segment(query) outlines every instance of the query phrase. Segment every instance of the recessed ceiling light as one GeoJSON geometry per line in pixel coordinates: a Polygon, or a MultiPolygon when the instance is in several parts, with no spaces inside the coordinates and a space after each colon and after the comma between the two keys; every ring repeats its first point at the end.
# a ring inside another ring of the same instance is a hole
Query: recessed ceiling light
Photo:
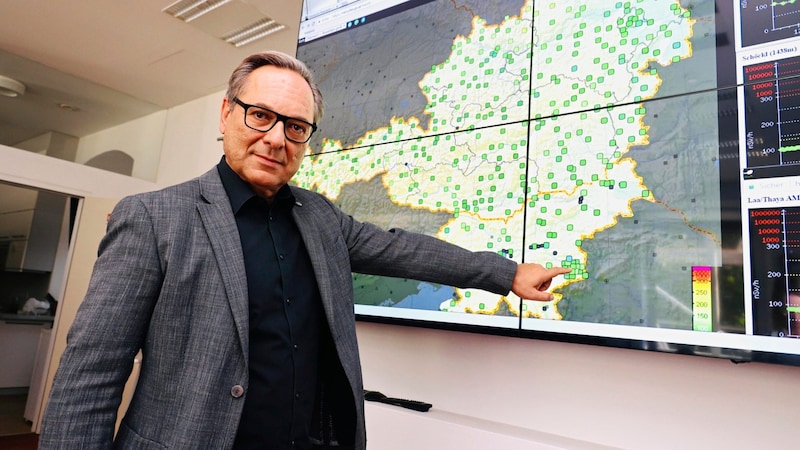
{"type": "Polygon", "coordinates": [[[231,1],[232,0],[180,0],[161,10],[177,18],[186,22],[189,22],[231,1]]]}
{"type": "Polygon", "coordinates": [[[18,81],[4,76],[0,75],[0,95],[8,97],[16,97],[24,94],[26,89],[25,85],[18,81]]]}
{"type": "Polygon", "coordinates": [[[285,28],[285,26],[268,17],[266,17],[258,21],[241,29],[235,31],[221,38],[236,47],[240,47],[261,38],[285,28]]]}

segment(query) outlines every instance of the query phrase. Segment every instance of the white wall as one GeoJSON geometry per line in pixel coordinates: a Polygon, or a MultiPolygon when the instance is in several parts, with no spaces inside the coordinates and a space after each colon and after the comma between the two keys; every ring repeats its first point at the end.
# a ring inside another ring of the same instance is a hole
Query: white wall
{"type": "Polygon", "coordinates": [[[222,100],[224,96],[224,91],[192,101],[168,111],[166,130],[164,134],[164,145],[161,155],[159,174],[157,182],[160,186],[167,186],[182,182],[202,174],[218,163],[222,155],[222,143],[216,139],[221,136],[219,132],[219,122],[222,100]]]}
{"type": "Polygon", "coordinates": [[[111,150],[120,150],[131,156],[134,160],[132,176],[144,180],[155,182],[158,175],[160,152],[163,142],[167,111],[159,111],[136,120],[107,129],[81,138],[79,142],[75,161],[83,165],[93,157],[111,150]]]}
{"type": "MultiPolygon", "coordinates": [[[[795,415],[795,388],[800,378],[800,368],[756,363],[735,364],[721,359],[523,339],[368,323],[360,323],[358,327],[366,389],[380,391],[387,395],[425,401],[434,404],[433,409],[456,413],[504,425],[509,425],[598,444],[627,449],[743,449],[792,448],[797,439],[796,429],[790,425],[795,415]]],[[[461,448],[431,446],[426,448],[461,448]]]]}

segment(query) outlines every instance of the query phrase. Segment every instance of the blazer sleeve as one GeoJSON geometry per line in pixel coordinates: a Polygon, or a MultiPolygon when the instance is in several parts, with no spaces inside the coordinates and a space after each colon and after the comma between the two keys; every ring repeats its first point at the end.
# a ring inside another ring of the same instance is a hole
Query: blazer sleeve
{"type": "Polygon", "coordinates": [[[483,251],[472,251],[431,236],[410,232],[397,228],[386,231],[368,222],[361,222],[346,214],[321,195],[319,200],[328,203],[329,213],[334,215],[340,226],[341,232],[347,246],[352,270],[361,273],[406,278],[449,285],[462,288],[478,288],[502,295],[509,294],[518,263],[493,252],[483,251]]]}
{"type": "Polygon", "coordinates": [[[67,337],[67,347],[60,361],[44,416],[39,449],[63,448],[111,448],[117,412],[125,384],[131,372],[135,355],[142,346],[148,323],[163,279],[157,244],[149,214],[141,200],[135,197],[128,197],[118,203],[111,215],[106,234],[101,242],[88,290],[67,337]]]}
{"type": "Polygon", "coordinates": [[[394,229],[384,231],[369,223],[359,223],[354,220],[357,233],[351,252],[354,271],[369,274],[407,278],[464,288],[476,288],[506,296],[510,291],[518,263],[492,252],[481,251],[474,252],[431,236],[394,229]]]}

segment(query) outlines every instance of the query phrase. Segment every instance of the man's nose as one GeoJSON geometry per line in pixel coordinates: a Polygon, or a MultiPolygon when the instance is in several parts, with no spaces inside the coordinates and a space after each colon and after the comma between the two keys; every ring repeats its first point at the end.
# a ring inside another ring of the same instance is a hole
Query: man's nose
{"type": "Polygon", "coordinates": [[[285,133],[284,124],[282,121],[278,120],[272,128],[266,132],[264,132],[261,139],[274,145],[279,143],[282,147],[285,143],[285,133]]]}

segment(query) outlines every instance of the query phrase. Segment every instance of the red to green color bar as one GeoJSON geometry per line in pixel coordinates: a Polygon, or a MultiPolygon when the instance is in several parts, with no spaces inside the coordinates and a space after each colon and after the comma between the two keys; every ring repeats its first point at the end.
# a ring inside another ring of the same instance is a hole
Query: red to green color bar
{"type": "Polygon", "coordinates": [[[711,267],[705,266],[692,266],[692,299],[693,321],[693,331],[712,332],[712,317],[711,276],[712,274],[711,267]]]}

